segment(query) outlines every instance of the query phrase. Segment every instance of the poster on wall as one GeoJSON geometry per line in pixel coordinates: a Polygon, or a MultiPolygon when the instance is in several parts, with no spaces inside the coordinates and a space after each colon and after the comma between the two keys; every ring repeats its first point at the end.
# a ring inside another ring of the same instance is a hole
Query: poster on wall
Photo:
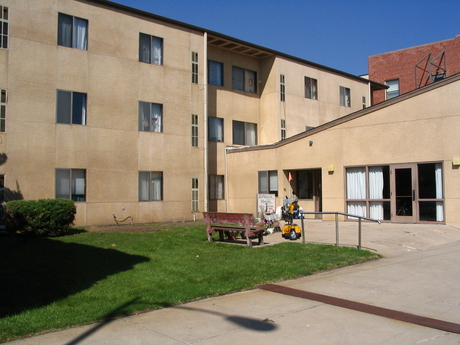
{"type": "Polygon", "coordinates": [[[273,194],[257,194],[257,204],[256,213],[258,217],[261,212],[267,212],[272,213],[270,212],[275,212],[276,208],[275,201],[275,195],[273,194]]]}

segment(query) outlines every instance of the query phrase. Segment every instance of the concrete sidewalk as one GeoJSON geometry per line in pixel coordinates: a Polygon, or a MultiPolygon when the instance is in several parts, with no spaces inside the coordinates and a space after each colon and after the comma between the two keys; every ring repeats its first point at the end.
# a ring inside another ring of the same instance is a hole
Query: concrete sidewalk
{"type": "MultiPolygon", "coordinates": [[[[13,345],[90,345],[109,344],[113,345],[164,344],[331,344],[425,344],[460,344],[460,334],[400,321],[304,298],[290,296],[257,288],[256,289],[203,300],[99,324],[94,324],[51,333],[8,343],[13,345]]],[[[414,225],[363,223],[362,248],[380,253],[386,257],[380,260],[334,270],[290,281],[281,282],[275,285],[339,298],[346,300],[449,322],[460,327],[460,230],[449,226],[420,224],[414,225]]],[[[335,222],[306,221],[306,242],[335,243],[335,222]]],[[[340,244],[357,245],[357,223],[340,222],[340,244]]],[[[278,233],[266,237],[265,241],[268,245],[286,241],[278,233]]]]}

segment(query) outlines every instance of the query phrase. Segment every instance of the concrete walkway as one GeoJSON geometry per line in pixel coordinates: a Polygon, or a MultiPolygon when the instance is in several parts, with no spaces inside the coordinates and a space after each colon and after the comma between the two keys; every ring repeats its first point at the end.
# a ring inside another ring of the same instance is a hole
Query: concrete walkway
{"type": "MultiPolygon", "coordinates": [[[[288,294],[271,291],[261,288],[198,301],[99,324],[94,324],[46,334],[8,343],[12,345],[78,345],[203,344],[366,344],[398,345],[415,344],[431,345],[436,344],[460,344],[460,230],[449,226],[420,224],[416,225],[363,223],[362,248],[380,253],[386,257],[380,260],[317,274],[299,279],[279,283],[274,285],[288,294]],[[372,310],[395,311],[440,322],[424,326],[391,318],[374,314],[372,310]],[[438,329],[440,324],[453,326],[453,331],[438,329]],[[363,305],[367,307],[364,311],[353,310],[352,305],[363,305]],[[330,304],[330,300],[350,302],[340,306],[330,304]],[[308,299],[316,294],[327,297],[323,300],[308,299]],[[298,297],[289,295],[292,291],[300,292],[298,297]]],[[[324,221],[306,221],[307,230],[305,238],[309,242],[335,243],[335,223],[324,221]]],[[[341,222],[339,228],[341,244],[357,245],[357,223],[341,222]]],[[[265,238],[266,245],[286,242],[278,232],[265,238]]]]}

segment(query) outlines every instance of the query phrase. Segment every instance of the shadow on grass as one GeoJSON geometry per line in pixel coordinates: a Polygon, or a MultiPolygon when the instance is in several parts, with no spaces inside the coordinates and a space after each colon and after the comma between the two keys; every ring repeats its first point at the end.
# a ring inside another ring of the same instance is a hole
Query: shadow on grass
{"type": "Polygon", "coordinates": [[[104,249],[86,245],[62,242],[58,240],[13,235],[0,237],[0,318],[20,313],[27,310],[44,306],[73,294],[83,291],[102,279],[119,272],[132,269],[135,264],[150,260],[144,256],[131,255],[112,249],[104,249]]]}

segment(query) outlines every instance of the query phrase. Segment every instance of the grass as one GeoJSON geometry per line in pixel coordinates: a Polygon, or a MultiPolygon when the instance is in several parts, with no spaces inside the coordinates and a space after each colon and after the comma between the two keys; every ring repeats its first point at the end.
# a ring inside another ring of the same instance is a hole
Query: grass
{"type": "Polygon", "coordinates": [[[272,246],[256,248],[207,241],[203,224],[190,226],[172,227],[163,231],[146,233],[83,233],[51,239],[41,239],[22,236],[0,236],[0,343],[50,330],[55,330],[170,306],[201,298],[252,288],[260,284],[295,278],[334,268],[378,258],[378,254],[353,248],[288,242],[272,246]]]}

